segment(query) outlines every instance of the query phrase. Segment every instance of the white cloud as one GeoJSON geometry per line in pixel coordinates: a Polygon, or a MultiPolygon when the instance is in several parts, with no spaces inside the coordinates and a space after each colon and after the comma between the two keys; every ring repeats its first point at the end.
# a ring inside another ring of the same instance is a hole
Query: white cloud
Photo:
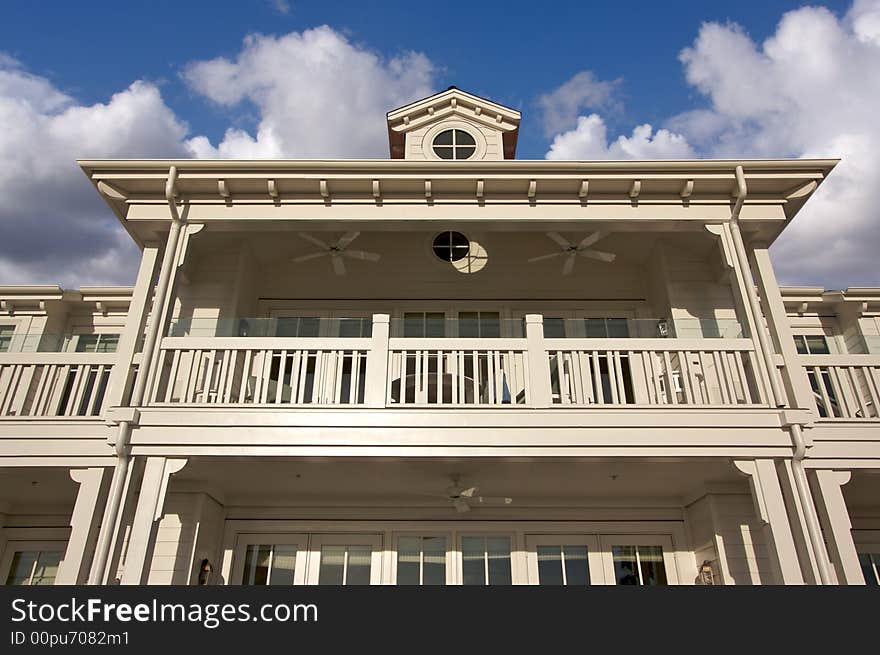
{"type": "Polygon", "coordinates": [[[281,36],[252,35],[246,38],[242,49],[233,61],[223,58],[190,63],[183,76],[195,90],[223,107],[232,108],[249,103],[259,109],[259,121],[254,135],[241,128],[229,129],[216,147],[203,137],[193,139],[188,143],[198,157],[281,157],[304,158],[344,157],[387,157],[387,136],[384,117],[388,110],[430,94],[432,90],[434,67],[424,55],[410,52],[388,59],[354,44],[330,27],[324,26],[281,36]]]}
{"type": "Polygon", "coordinates": [[[582,116],[577,119],[577,125],[574,129],[555,136],[545,158],[554,160],[651,159],[680,159],[693,157],[694,153],[684,137],[664,129],[660,129],[655,132],[649,123],[637,126],[629,137],[622,135],[609,144],[605,122],[598,114],[592,114],[586,117],[582,116]]]}
{"type": "Polygon", "coordinates": [[[804,7],[785,14],[771,37],[758,45],[736,25],[704,24],[692,46],[681,52],[687,81],[707,97],[710,107],[673,118],[669,125],[682,133],[706,155],[726,157],[842,157],[842,161],[774,246],[774,260],[785,283],[821,284],[838,287],[880,284],[877,254],[880,250],[880,220],[873,195],[880,184],[880,122],[877,118],[880,95],[880,0],[856,2],[844,17],[838,18],[825,8],[804,7]]]}
{"type": "Polygon", "coordinates": [[[187,128],[165,105],[156,86],[138,81],[101,104],[81,105],[44,78],[27,73],[16,60],[4,55],[0,62],[0,182],[0,284],[62,284],[68,286],[107,283],[129,283],[137,264],[136,248],[76,165],[76,158],[137,156],[142,157],[187,156],[182,140],[187,128]]]}
{"type": "Polygon", "coordinates": [[[541,111],[545,132],[548,136],[569,130],[576,126],[579,113],[585,110],[618,109],[620,104],[613,99],[614,90],[620,85],[620,80],[610,81],[599,80],[591,71],[581,71],[553,91],[542,95],[538,99],[537,104],[541,111]]]}

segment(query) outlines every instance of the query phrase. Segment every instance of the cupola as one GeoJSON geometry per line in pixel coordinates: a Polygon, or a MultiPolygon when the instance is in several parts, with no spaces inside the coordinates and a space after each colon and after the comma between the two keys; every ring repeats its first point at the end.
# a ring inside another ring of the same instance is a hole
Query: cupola
{"type": "Polygon", "coordinates": [[[520,119],[520,112],[469,93],[452,86],[444,91],[394,110],[387,114],[390,154],[391,159],[469,161],[514,159],[520,119]]]}

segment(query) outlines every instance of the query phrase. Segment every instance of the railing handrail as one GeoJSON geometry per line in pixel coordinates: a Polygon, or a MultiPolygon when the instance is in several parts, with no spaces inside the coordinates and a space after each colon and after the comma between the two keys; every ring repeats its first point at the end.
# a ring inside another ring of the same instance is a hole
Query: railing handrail
{"type": "Polygon", "coordinates": [[[368,350],[371,343],[371,338],[367,337],[348,338],[344,337],[164,337],[161,341],[160,348],[164,350],[266,350],[277,349],[300,350],[368,350]]]}
{"type": "Polygon", "coordinates": [[[507,350],[527,350],[527,338],[484,338],[432,337],[428,338],[392,337],[389,341],[389,350],[475,350],[484,351],[507,350]]]}
{"type": "Polygon", "coordinates": [[[865,366],[869,367],[880,366],[880,354],[799,354],[798,357],[801,364],[806,367],[823,366],[856,366],[860,367],[865,366]]]}
{"type": "Polygon", "coordinates": [[[78,365],[82,364],[113,365],[117,362],[118,355],[114,352],[105,353],[85,352],[18,352],[14,353],[0,352],[0,365],[78,365]]]}
{"type": "Polygon", "coordinates": [[[544,338],[545,350],[552,351],[593,350],[628,351],[754,351],[754,345],[751,339],[738,338],[734,339],[655,338],[645,339],[621,338],[587,338],[583,339],[557,338],[544,338]]]}

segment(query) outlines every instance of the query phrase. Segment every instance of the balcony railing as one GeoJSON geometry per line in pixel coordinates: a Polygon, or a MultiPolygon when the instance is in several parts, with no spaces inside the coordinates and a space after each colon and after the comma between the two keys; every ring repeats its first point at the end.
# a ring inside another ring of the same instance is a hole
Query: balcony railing
{"type": "Polygon", "coordinates": [[[95,417],[100,415],[110,373],[116,357],[114,353],[4,353],[0,359],[0,417],[95,417]]]}
{"type": "Polygon", "coordinates": [[[692,327],[715,338],[673,338],[659,320],[625,319],[621,322],[552,324],[551,331],[565,326],[564,335],[603,330],[603,338],[545,338],[540,316],[525,320],[475,318],[456,322],[428,315],[392,321],[379,314],[367,326],[358,319],[314,319],[307,317],[284,319],[242,319],[177,323],[171,334],[161,341],[157,370],[146,403],[155,406],[266,406],[474,407],[633,406],[696,407],[767,406],[767,398],[751,339],[743,339],[738,326],[718,325],[711,328],[696,320],[692,327]],[[643,335],[647,329],[653,338],[627,338],[631,332],[643,335]],[[233,330],[249,336],[216,336],[233,330]]]}
{"type": "Polygon", "coordinates": [[[820,419],[825,420],[877,420],[880,416],[880,355],[800,355],[800,362],[806,370],[820,419]]]}

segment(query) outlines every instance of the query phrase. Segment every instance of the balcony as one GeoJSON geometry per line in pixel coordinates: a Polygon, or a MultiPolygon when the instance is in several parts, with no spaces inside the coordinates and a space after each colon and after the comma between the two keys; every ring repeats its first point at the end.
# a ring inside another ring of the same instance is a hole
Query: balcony
{"type": "Polygon", "coordinates": [[[112,368],[116,361],[117,334],[26,334],[6,337],[0,344],[0,417],[13,418],[35,417],[39,418],[56,417],[100,417],[104,397],[112,368]]]}
{"type": "Polygon", "coordinates": [[[818,412],[821,421],[875,421],[880,419],[880,354],[829,354],[827,355],[800,355],[801,364],[806,370],[818,412]]]}
{"type": "Polygon", "coordinates": [[[158,370],[148,390],[147,406],[237,407],[322,406],[510,408],[589,407],[688,407],[717,408],[770,406],[752,340],[744,338],[737,322],[654,319],[546,319],[533,314],[524,320],[436,319],[389,319],[387,315],[374,315],[372,319],[313,319],[284,324],[277,319],[191,320],[175,322],[160,345],[158,370]]]}

